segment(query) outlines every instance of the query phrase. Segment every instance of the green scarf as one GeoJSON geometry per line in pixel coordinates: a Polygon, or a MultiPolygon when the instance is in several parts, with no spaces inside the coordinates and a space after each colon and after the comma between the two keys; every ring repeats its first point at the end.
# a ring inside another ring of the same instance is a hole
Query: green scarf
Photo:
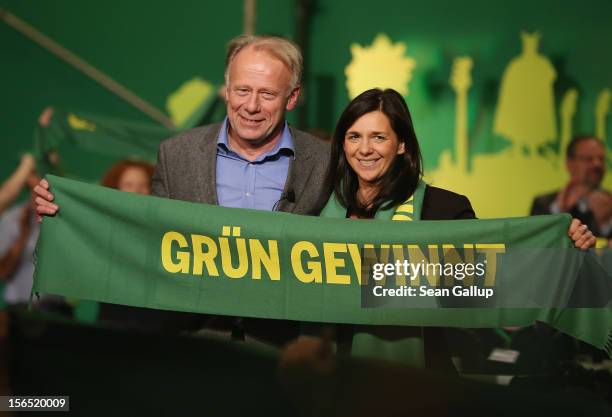
{"type": "MultiPolygon", "coordinates": [[[[386,335],[381,335],[375,326],[356,326],[350,350],[352,356],[359,357],[368,357],[400,361],[412,366],[425,368],[425,352],[422,328],[390,329],[392,340],[386,340],[386,335]]],[[[422,207],[426,185],[423,181],[419,181],[417,188],[413,194],[401,205],[385,210],[378,210],[375,215],[375,220],[410,221],[417,221],[421,219],[422,207]]],[[[321,213],[321,217],[340,218],[346,218],[347,209],[340,204],[333,193],[328,202],[321,213]]]]}
{"type": "Polygon", "coordinates": [[[362,308],[362,296],[369,294],[361,284],[361,248],[391,244],[407,244],[426,252],[432,243],[459,248],[469,245],[503,245],[507,253],[493,253],[486,271],[494,276],[493,287],[499,291],[498,302],[515,302],[514,286],[524,283],[539,288],[538,294],[553,294],[562,301],[572,297],[577,282],[610,284],[611,277],[605,274],[593,275],[587,280],[577,280],[583,264],[595,255],[570,249],[572,245],[566,234],[571,217],[564,215],[525,218],[422,222],[387,222],[324,218],[213,206],[132,194],[60,178],[48,176],[60,212],[44,219],[38,244],[34,291],[75,298],[152,308],[213,314],[320,322],[405,326],[484,327],[524,326],[539,320],[602,349],[612,335],[612,320],[608,292],[602,308],[494,308],[481,298],[474,299],[474,308],[440,308],[436,297],[425,297],[426,305],[418,305],[419,297],[401,299],[407,304],[401,308],[362,308]],[[538,254],[537,258],[522,257],[520,262],[513,262],[512,251],[522,249],[538,254]],[[555,255],[549,258],[537,248],[544,248],[555,255]]]}
{"type": "MultiPolygon", "coordinates": [[[[421,219],[421,213],[426,186],[423,181],[420,180],[415,191],[405,202],[398,206],[385,210],[379,209],[375,215],[375,220],[411,221],[421,219]]],[[[339,203],[333,194],[319,216],[321,217],[342,218],[346,218],[347,209],[339,203]]]]}

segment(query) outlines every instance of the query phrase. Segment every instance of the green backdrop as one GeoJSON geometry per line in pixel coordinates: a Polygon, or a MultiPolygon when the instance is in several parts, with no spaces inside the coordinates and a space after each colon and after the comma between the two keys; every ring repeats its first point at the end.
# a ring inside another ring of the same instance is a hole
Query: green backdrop
{"type": "MultiPolygon", "coordinates": [[[[612,35],[609,19],[612,3],[602,0],[577,2],[544,0],[536,2],[523,0],[505,4],[481,0],[416,2],[408,1],[317,0],[311,2],[313,12],[309,25],[306,82],[302,105],[306,114],[302,128],[331,129],[348,100],[344,69],[351,63],[351,43],[369,47],[377,35],[383,33],[395,44],[404,43],[405,54],[416,61],[407,95],[429,174],[441,169],[443,175],[432,175],[434,183],[468,194],[482,217],[526,214],[532,195],[559,187],[566,178],[558,153],[560,138],[553,138],[531,155],[519,146],[513,148],[511,140],[493,133],[493,122],[502,75],[509,62],[521,52],[520,31],[538,31],[541,36],[538,50],[557,70],[553,88],[557,120],[562,97],[571,87],[578,90],[572,133],[594,132],[594,109],[597,96],[605,88],[612,88],[612,57],[608,45],[612,35]],[[457,175],[443,163],[443,153],[448,151],[451,162],[455,160],[455,93],[448,83],[454,58],[466,55],[473,59],[472,82],[467,97],[468,166],[457,175]],[[475,156],[493,156],[512,151],[524,157],[519,164],[505,159],[496,172],[486,173],[486,167],[475,167],[475,156]],[[507,189],[508,199],[484,194],[493,185],[479,182],[486,175],[500,179],[499,188],[507,189]],[[534,181],[541,169],[541,181],[519,195],[501,179],[513,176],[515,185],[534,181]]],[[[242,30],[243,1],[233,0],[222,2],[178,1],[173,3],[136,1],[106,4],[101,2],[9,0],[3,6],[163,110],[167,96],[187,80],[196,76],[221,85],[225,43],[242,30]]],[[[33,126],[41,110],[47,105],[148,122],[149,118],[5,25],[0,23],[0,74],[2,97],[0,101],[0,178],[5,178],[18,161],[19,153],[31,147],[33,126]]],[[[257,31],[296,38],[296,1],[257,0],[257,31]]],[[[612,150],[612,126],[608,127],[605,141],[612,150]]],[[[99,170],[108,165],[108,161],[101,159],[99,170]]],[[[609,111],[605,121],[612,121],[609,111]]],[[[294,114],[290,121],[300,120],[294,114]]],[[[391,64],[381,61],[381,67],[391,64]]]]}

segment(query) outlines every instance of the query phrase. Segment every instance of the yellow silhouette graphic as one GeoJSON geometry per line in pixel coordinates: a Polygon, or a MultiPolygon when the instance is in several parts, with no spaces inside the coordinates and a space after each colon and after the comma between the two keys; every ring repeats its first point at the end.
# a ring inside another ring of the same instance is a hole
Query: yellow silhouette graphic
{"type": "Polygon", "coordinates": [[[75,115],[76,114],[68,113],[68,122],[71,127],[76,130],[87,130],[92,132],[96,130],[96,125],[86,120],[75,115]]]}
{"type": "Polygon", "coordinates": [[[467,119],[467,92],[472,84],[471,74],[470,74],[473,64],[471,57],[459,57],[454,60],[451,74],[450,83],[456,95],[455,131],[457,163],[460,169],[467,171],[468,156],[469,154],[468,147],[469,145],[467,119]]]}
{"type": "Polygon", "coordinates": [[[405,56],[406,44],[402,42],[392,43],[388,36],[384,34],[378,34],[374,40],[371,46],[362,46],[356,43],[350,45],[352,57],[350,64],[346,67],[345,72],[347,79],[346,85],[351,99],[368,89],[375,88],[393,88],[405,97],[409,92],[408,85],[412,77],[412,72],[416,65],[416,61],[412,58],[405,56]]]}
{"type": "Polygon", "coordinates": [[[576,105],[578,96],[578,92],[575,88],[571,88],[563,96],[560,106],[561,128],[561,134],[560,153],[559,161],[562,162],[566,160],[566,150],[573,134],[573,119],[576,112],[576,105]]]}
{"type": "Polygon", "coordinates": [[[175,126],[180,128],[189,122],[192,117],[212,95],[216,94],[213,84],[198,77],[196,77],[185,82],[174,92],[168,96],[166,103],[166,107],[175,126]]]}
{"type": "Polygon", "coordinates": [[[522,51],[519,56],[511,60],[503,75],[494,122],[494,133],[511,140],[515,146],[527,147],[533,156],[539,146],[557,138],[553,85],[556,75],[555,69],[547,58],[538,53],[540,35],[536,32],[532,34],[521,33],[522,45],[522,51]]]}
{"type": "Polygon", "coordinates": [[[610,90],[606,88],[600,92],[598,96],[596,101],[595,112],[595,127],[596,136],[605,142],[606,140],[606,118],[610,108],[611,93],[610,90]]]}
{"type": "MultiPolygon", "coordinates": [[[[427,173],[426,180],[434,185],[453,190],[469,197],[476,212],[480,218],[524,216],[528,214],[534,196],[548,192],[560,187],[569,180],[565,167],[565,148],[572,135],[572,120],[576,112],[578,93],[575,89],[570,89],[564,95],[560,108],[562,128],[562,151],[556,159],[552,160],[545,158],[530,156],[508,149],[497,154],[478,154],[473,156],[470,173],[460,162],[453,163],[450,150],[442,151],[437,169],[427,173]]],[[[462,143],[467,143],[468,131],[467,120],[467,111],[456,110],[456,120],[455,147],[460,150],[462,143]]],[[[603,183],[604,188],[610,188],[612,184],[612,175],[609,171],[603,183]]],[[[451,76],[451,85],[458,96],[461,92],[457,91],[455,77],[451,76]]],[[[457,97],[456,104],[463,107],[462,101],[457,97]]],[[[457,69],[454,65],[453,72],[457,69]]]]}
{"type": "MultiPolygon", "coordinates": [[[[468,141],[468,130],[467,95],[471,86],[470,72],[472,68],[472,61],[466,57],[460,57],[454,61],[450,80],[450,84],[456,94],[455,133],[455,146],[458,156],[454,163],[450,150],[442,151],[436,171],[427,171],[426,180],[434,185],[453,190],[469,197],[476,212],[480,218],[524,216],[528,214],[534,196],[559,188],[569,179],[564,163],[566,146],[572,136],[572,121],[576,111],[578,93],[576,89],[570,89],[565,92],[559,109],[561,116],[561,152],[554,159],[540,157],[536,154],[526,155],[521,152],[515,152],[510,148],[496,154],[477,154],[471,157],[471,171],[467,171],[465,161],[469,156],[468,141]]],[[[604,187],[609,188],[612,183],[612,176],[609,172],[604,182],[604,187]]]]}

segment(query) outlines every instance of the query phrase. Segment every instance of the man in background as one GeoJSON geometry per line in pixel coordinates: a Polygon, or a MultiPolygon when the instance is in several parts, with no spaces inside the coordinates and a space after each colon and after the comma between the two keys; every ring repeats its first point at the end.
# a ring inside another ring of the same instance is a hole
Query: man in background
{"type": "Polygon", "coordinates": [[[577,218],[591,230],[596,237],[612,238],[612,193],[601,188],[601,184],[604,177],[606,168],[604,142],[592,136],[579,136],[572,139],[567,147],[566,166],[570,177],[568,182],[561,190],[545,195],[536,197],[532,206],[531,215],[566,213],[570,213],[573,217],[577,218]]]}
{"type": "MultiPolygon", "coordinates": [[[[600,187],[606,171],[605,146],[603,142],[596,137],[587,135],[574,137],[567,146],[566,155],[566,165],[569,175],[569,179],[566,185],[561,189],[552,193],[536,197],[532,206],[531,215],[567,213],[578,219],[591,230],[595,236],[608,239],[612,238],[612,193],[600,187]]],[[[522,338],[517,344],[525,349],[525,356],[530,353],[534,363],[561,359],[570,360],[579,354],[590,356],[593,361],[600,361],[606,358],[606,354],[602,351],[571,338],[542,323],[521,329],[522,338]],[[538,345],[545,346],[545,355],[533,348],[538,345]]]]}

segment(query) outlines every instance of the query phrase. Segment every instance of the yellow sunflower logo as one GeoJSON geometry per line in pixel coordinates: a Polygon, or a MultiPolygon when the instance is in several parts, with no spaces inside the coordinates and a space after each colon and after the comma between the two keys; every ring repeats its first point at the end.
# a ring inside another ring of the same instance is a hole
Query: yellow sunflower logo
{"type": "Polygon", "coordinates": [[[348,92],[351,99],[368,89],[375,88],[393,88],[404,96],[408,95],[408,85],[412,77],[412,72],[416,65],[415,59],[405,55],[406,49],[406,44],[402,42],[392,43],[388,36],[381,33],[376,36],[371,46],[362,46],[356,43],[351,45],[352,60],[345,70],[348,92]]]}

